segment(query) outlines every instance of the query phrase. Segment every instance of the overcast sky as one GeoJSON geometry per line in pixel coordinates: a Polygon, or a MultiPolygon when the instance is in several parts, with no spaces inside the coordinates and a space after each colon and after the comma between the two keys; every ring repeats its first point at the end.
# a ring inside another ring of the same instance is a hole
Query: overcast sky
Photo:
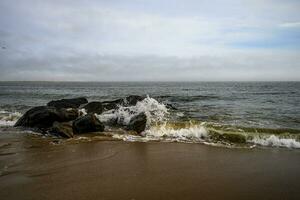
{"type": "Polygon", "coordinates": [[[153,0],[100,0],[96,1],[56,0],[0,0],[0,80],[94,81],[259,81],[286,81],[291,80],[300,81],[300,0],[153,0]]]}

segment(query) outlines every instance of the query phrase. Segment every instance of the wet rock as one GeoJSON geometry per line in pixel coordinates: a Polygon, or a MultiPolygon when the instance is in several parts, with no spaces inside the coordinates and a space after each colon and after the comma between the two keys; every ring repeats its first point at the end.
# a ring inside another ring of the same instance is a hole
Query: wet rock
{"type": "Polygon", "coordinates": [[[61,118],[62,119],[59,121],[64,122],[70,121],[76,119],[79,115],[79,113],[77,109],[72,108],[68,108],[68,109],[63,108],[61,109],[57,109],[58,112],[61,118]]]}
{"type": "Polygon", "coordinates": [[[103,111],[103,107],[101,102],[91,102],[87,104],[83,107],[85,109],[87,113],[92,113],[101,114],[103,111]]]}
{"type": "Polygon", "coordinates": [[[137,102],[141,101],[145,99],[146,98],[141,96],[135,95],[131,95],[123,99],[123,105],[126,106],[134,106],[138,103],[137,102]]]}
{"type": "Polygon", "coordinates": [[[102,123],[96,118],[94,114],[88,114],[86,115],[81,117],[77,119],[73,122],[73,130],[74,134],[78,134],[92,132],[100,132],[104,131],[104,127],[103,123],[102,123]]]}
{"type": "Polygon", "coordinates": [[[163,104],[167,107],[166,108],[173,110],[178,110],[176,107],[171,104],[167,103],[165,103],[163,104]]]}
{"type": "Polygon", "coordinates": [[[106,110],[110,110],[117,109],[120,104],[121,106],[121,102],[118,98],[118,100],[110,101],[106,101],[102,102],[103,109],[106,110]]]}
{"type": "Polygon", "coordinates": [[[49,106],[50,106],[58,108],[79,108],[80,105],[88,103],[87,99],[83,97],[79,97],[81,98],[65,99],[51,101],[46,105],[49,106]]]}
{"type": "Polygon", "coordinates": [[[78,113],[76,109],[58,109],[54,107],[44,106],[38,106],[40,107],[35,107],[27,111],[15,124],[15,126],[19,126],[37,128],[47,128],[52,126],[53,122],[57,121],[60,122],[70,121],[75,119],[78,117],[78,113]]]}
{"type": "Polygon", "coordinates": [[[56,134],[57,134],[65,138],[72,138],[74,134],[73,133],[72,122],[54,122],[50,132],[56,134]]]}
{"type": "Polygon", "coordinates": [[[134,106],[138,103],[137,102],[141,101],[145,99],[146,98],[141,96],[135,95],[131,95],[122,99],[118,99],[113,101],[106,101],[102,102],[103,108],[106,110],[117,109],[119,105],[120,106],[134,106]]]}
{"type": "Polygon", "coordinates": [[[127,127],[128,130],[132,130],[138,132],[136,133],[140,133],[144,131],[146,127],[147,119],[147,115],[146,117],[145,113],[141,113],[137,115],[133,117],[132,117],[127,127]]]}

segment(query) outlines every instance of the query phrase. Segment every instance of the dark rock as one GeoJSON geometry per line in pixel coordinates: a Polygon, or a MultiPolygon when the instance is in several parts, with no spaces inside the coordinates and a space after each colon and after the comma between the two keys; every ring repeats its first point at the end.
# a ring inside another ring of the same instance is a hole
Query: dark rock
{"type": "Polygon", "coordinates": [[[69,121],[74,120],[79,116],[79,113],[77,109],[72,108],[68,108],[68,109],[63,108],[61,109],[57,109],[61,118],[60,122],[61,120],[61,122],[65,122],[69,121]]]}
{"type": "Polygon", "coordinates": [[[46,105],[49,106],[50,106],[58,108],[79,108],[80,105],[88,103],[87,99],[83,97],[79,97],[81,98],[65,99],[51,101],[46,105]]]}
{"type": "Polygon", "coordinates": [[[136,95],[132,95],[130,96],[129,96],[123,99],[123,105],[126,106],[134,106],[138,103],[137,102],[141,101],[145,99],[145,97],[143,97],[136,95]]]}
{"type": "Polygon", "coordinates": [[[106,101],[102,102],[103,109],[106,110],[110,110],[117,109],[120,104],[121,106],[121,101],[119,98],[118,100],[110,101],[106,101]]]}
{"type": "Polygon", "coordinates": [[[103,111],[103,107],[101,102],[91,102],[87,104],[83,107],[85,109],[87,113],[92,113],[101,114],[103,111]]]}
{"type": "Polygon", "coordinates": [[[94,114],[88,114],[86,115],[81,117],[77,119],[73,122],[73,130],[74,134],[86,133],[91,132],[100,132],[104,131],[104,125],[96,118],[94,114]]]}
{"type": "Polygon", "coordinates": [[[60,122],[70,121],[75,119],[79,116],[77,110],[73,109],[58,109],[54,107],[44,106],[38,106],[40,107],[35,107],[27,111],[15,124],[15,126],[31,127],[40,128],[47,128],[52,126],[53,122],[57,121],[60,122]]]}
{"type": "Polygon", "coordinates": [[[137,102],[141,101],[145,99],[146,98],[141,96],[135,95],[131,95],[122,99],[118,99],[113,101],[106,101],[102,102],[103,108],[106,110],[117,109],[119,105],[120,106],[134,106],[138,103],[137,102]]]}
{"type": "Polygon", "coordinates": [[[145,113],[141,113],[137,115],[133,117],[132,117],[127,127],[128,130],[132,130],[138,132],[136,133],[140,133],[144,131],[146,127],[147,119],[147,115],[146,117],[145,113]]]}
{"type": "Polygon", "coordinates": [[[60,122],[54,122],[52,127],[50,131],[52,133],[57,134],[63,137],[67,138],[71,138],[73,137],[73,133],[72,122],[64,122],[58,123],[60,122]]]}
{"type": "Polygon", "coordinates": [[[178,110],[176,107],[171,104],[167,103],[165,103],[163,104],[167,107],[166,108],[173,110],[178,110]]]}

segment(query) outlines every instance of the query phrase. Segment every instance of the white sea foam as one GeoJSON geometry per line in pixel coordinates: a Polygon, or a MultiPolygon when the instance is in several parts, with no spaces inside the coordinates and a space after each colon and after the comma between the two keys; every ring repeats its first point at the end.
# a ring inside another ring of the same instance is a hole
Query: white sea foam
{"type": "Polygon", "coordinates": [[[145,137],[158,138],[163,138],[180,140],[187,141],[203,141],[208,136],[208,132],[207,131],[203,125],[192,125],[188,127],[182,128],[174,128],[170,127],[165,124],[157,127],[152,127],[148,130],[147,130],[143,133],[145,137]]]}
{"type": "Polygon", "coordinates": [[[103,122],[107,122],[111,120],[117,120],[118,124],[125,125],[127,125],[130,121],[130,119],[140,113],[145,113],[147,117],[147,126],[151,126],[149,125],[156,122],[161,122],[165,120],[168,113],[168,111],[165,105],[161,103],[160,103],[156,100],[147,96],[144,100],[140,101],[134,106],[129,106],[127,107],[121,106],[116,110],[110,110],[103,113],[99,115],[96,115],[99,120],[103,122]]]}
{"type": "Polygon", "coordinates": [[[207,137],[208,137],[208,133],[204,126],[202,125],[193,125],[183,128],[173,128],[167,125],[168,124],[163,124],[163,125],[151,127],[147,130],[142,133],[142,136],[137,136],[126,134],[114,134],[113,137],[116,138],[121,139],[125,141],[137,141],[141,142],[154,141],[168,141],[189,142],[204,142],[207,137]]]}
{"type": "Polygon", "coordinates": [[[126,134],[113,134],[112,137],[118,139],[120,139],[124,141],[131,142],[145,142],[152,141],[155,139],[143,137],[134,135],[126,134]]]}
{"type": "MultiPolygon", "coordinates": [[[[157,141],[181,142],[194,143],[202,143],[212,145],[221,145],[218,142],[216,143],[211,140],[209,132],[204,123],[200,124],[191,124],[185,127],[181,128],[174,128],[166,123],[158,126],[153,126],[143,132],[142,136],[138,136],[127,134],[113,134],[113,137],[116,138],[132,142],[136,141],[140,142],[157,141]]],[[[247,141],[251,148],[255,147],[255,145],[275,147],[296,148],[300,148],[300,142],[293,138],[280,138],[276,135],[264,136],[260,135],[255,137],[252,139],[247,141]]]]}
{"type": "Polygon", "coordinates": [[[2,110],[1,112],[0,110],[0,126],[13,126],[18,119],[22,116],[22,114],[18,112],[10,112],[2,110]]]}
{"type": "Polygon", "coordinates": [[[86,109],[82,108],[78,110],[78,112],[79,116],[83,116],[87,114],[86,109]]]}
{"type": "Polygon", "coordinates": [[[278,136],[272,135],[268,137],[255,137],[251,140],[248,142],[256,144],[263,146],[284,147],[291,148],[300,148],[300,142],[295,140],[296,139],[290,138],[279,138],[278,136]]]}
{"type": "Polygon", "coordinates": [[[185,116],[184,115],[184,113],[182,112],[178,112],[177,111],[176,116],[181,117],[185,116]]]}
{"type": "Polygon", "coordinates": [[[16,121],[12,121],[0,120],[0,127],[13,126],[14,125],[16,121]]]}

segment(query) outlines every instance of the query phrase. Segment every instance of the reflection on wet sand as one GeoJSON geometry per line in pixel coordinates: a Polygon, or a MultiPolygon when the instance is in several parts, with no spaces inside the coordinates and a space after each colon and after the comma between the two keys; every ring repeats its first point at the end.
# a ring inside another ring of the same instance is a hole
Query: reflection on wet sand
{"type": "Polygon", "coordinates": [[[296,150],[276,149],[231,149],[214,147],[198,144],[170,143],[134,143],[119,141],[107,141],[103,138],[95,141],[75,142],[71,140],[62,142],[55,139],[16,133],[1,134],[0,147],[0,165],[1,169],[0,184],[0,194],[3,199],[111,199],[241,199],[296,199],[300,196],[299,180],[300,152],[296,150]]]}

